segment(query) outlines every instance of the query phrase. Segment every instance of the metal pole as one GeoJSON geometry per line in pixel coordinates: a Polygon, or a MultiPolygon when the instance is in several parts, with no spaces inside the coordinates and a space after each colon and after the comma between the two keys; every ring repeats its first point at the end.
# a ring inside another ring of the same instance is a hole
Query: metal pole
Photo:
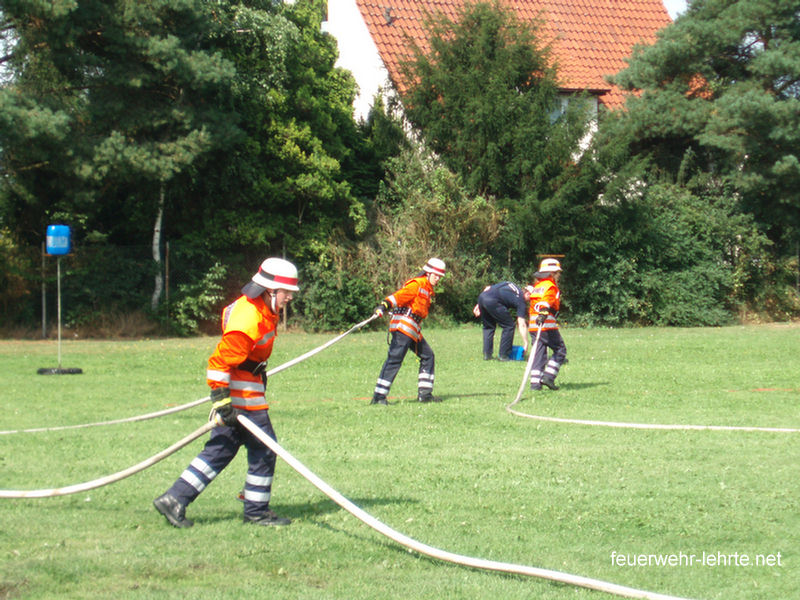
{"type": "Polygon", "coordinates": [[[41,252],[41,259],[42,261],[41,266],[42,288],[42,339],[47,339],[46,306],[46,248],[45,243],[42,243],[41,252]]]}
{"type": "Polygon", "coordinates": [[[166,240],[165,247],[165,292],[166,314],[169,319],[169,299],[170,277],[170,267],[169,263],[170,251],[170,242],[166,240]]]}
{"type": "Polygon", "coordinates": [[[58,368],[61,369],[62,362],[61,361],[61,287],[60,283],[61,279],[61,271],[60,267],[61,259],[60,255],[57,259],[57,294],[58,298],[57,303],[58,327],[58,368]]]}

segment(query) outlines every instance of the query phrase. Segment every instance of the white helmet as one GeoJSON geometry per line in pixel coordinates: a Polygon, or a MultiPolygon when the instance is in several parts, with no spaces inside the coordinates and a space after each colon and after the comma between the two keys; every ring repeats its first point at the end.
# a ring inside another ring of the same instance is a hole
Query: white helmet
{"type": "Polygon", "coordinates": [[[444,261],[438,258],[430,258],[426,264],[423,268],[423,272],[436,274],[440,276],[444,276],[446,271],[446,266],[444,261]]]}
{"type": "Polygon", "coordinates": [[[297,269],[294,264],[284,259],[278,258],[269,258],[262,262],[258,272],[252,277],[250,282],[243,287],[242,293],[252,299],[256,298],[262,294],[267,289],[271,290],[282,289],[292,291],[299,291],[298,282],[298,274],[297,269]]]}
{"type": "Polygon", "coordinates": [[[542,260],[539,267],[539,272],[544,273],[553,273],[562,271],[560,263],[557,259],[551,258],[547,258],[542,260]]]}

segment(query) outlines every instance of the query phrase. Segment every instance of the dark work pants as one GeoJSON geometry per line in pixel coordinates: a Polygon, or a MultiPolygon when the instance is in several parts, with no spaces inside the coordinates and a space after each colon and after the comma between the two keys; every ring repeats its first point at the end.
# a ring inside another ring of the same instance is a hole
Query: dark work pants
{"type": "Polygon", "coordinates": [[[425,397],[432,394],[434,378],[434,352],[430,346],[424,338],[416,342],[406,335],[395,331],[391,333],[391,339],[387,357],[377,380],[373,398],[378,399],[385,399],[408,351],[410,349],[419,357],[420,361],[418,381],[418,397],[425,397]]]}
{"type": "Polygon", "coordinates": [[[512,349],[516,319],[512,317],[507,307],[501,304],[491,297],[487,298],[481,293],[478,300],[483,328],[483,354],[485,358],[493,356],[493,344],[496,326],[500,326],[502,330],[498,354],[502,358],[509,358],[512,349]]]}
{"type": "MultiPolygon", "coordinates": [[[[542,330],[542,331],[535,349],[530,379],[530,383],[535,385],[540,383],[542,377],[546,374],[555,379],[566,358],[567,349],[562,337],[558,329],[542,330]],[[548,361],[548,347],[553,352],[548,361]]],[[[535,342],[536,334],[531,332],[532,343],[535,342]]]]}
{"type": "MultiPolygon", "coordinates": [[[[209,439],[201,453],[190,463],[168,491],[182,504],[187,505],[197,498],[200,494],[233,459],[243,444],[248,450],[248,468],[244,488],[244,515],[250,517],[256,517],[267,511],[271,493],[271,487],[275,469],[276,455],[260,441],[240,425],[234,427],[222,426],[215,427],[212,431],[209,439]]],[[[267,410],[241,411],[271,438],[277,440],[267,410]]]]}

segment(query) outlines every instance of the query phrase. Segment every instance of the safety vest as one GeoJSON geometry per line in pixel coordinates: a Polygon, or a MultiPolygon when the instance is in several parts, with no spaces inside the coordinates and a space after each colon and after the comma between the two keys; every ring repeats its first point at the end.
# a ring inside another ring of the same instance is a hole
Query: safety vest
{"type": "Polygon", "coordinates": [[[433,287],[425,274],[408,280],[403,287],[386,298],[393,310],[389,326],[391,332],[397,331],[409,337],[415,341],[422,339],[421,322],[428,314],[430,305],[434,294],[433,287]]]}
{"type": "Polygon", "coordinates": [[[227,385],[230,389],[232,407],[248,410],[260,410],[268,408],[265,396],[265,384],[260,375],[255,375],[248,370],[236,368],[246,360],[259,363],[267,360],[271,353],[274,341],[277,334],[276,328],[280,317],[271,311],[262,298],[251,299],[246,296],[242,296],[222,311],[222,326],[223,336],[208,361],[207,382],[212,388],[227,385]],[[231,356],[226,345],[226,335],[232,332],[241,332],[250,340],[251,345],[246,357],[236,356],[236,364],[230,364],[231,356]]]}
{"type": "Polygon", "coordinates": [[[548,314],[542,326],[542,330],[547,330],[558,329],[558,324],[555,315],[560,309],[560,292],[555,282],[550,279],[543,279],[536,284],[530,296],[529,321],[529,331],[534,332],[538,332],[538,326],[536,322],[537,315],[543,312],[547,312],[548,314]]]}

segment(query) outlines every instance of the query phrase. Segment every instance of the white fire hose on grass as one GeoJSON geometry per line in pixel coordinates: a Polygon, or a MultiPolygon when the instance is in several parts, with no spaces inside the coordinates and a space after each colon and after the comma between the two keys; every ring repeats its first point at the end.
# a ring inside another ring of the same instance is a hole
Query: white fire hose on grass
{"type": "MultiPolygon", "coordinates": [[[[238,422],[306,479],[342,508],[376,531],[411,550],[436,559],[473,568],[535,577],[612,594],[623,597],[650,600],[684,600],[677,597],[636,589],[596,579],[574,575],[552,570],[470,557],[439,549],[417,541],[389,527],[354,504],[318,477],[244,415],[238,415],[238,422]]],[[[209,431],[218,424],[218,419],[203,425],[195,431],[163,451],[140,463],[117,473],[91,481],[66,487],[27,491],[11,490],[0,490],[0,498],[38,498],[65,495],[85,491],[113,483],[151,466],[182,448],[209,431]]],[[[328,347],[375,319],[379,315],[373,315],[347,331],[319,347],[268,372],[268,376],[297,364],[328,347]]],[[[517,397],[518,401],[531,370],[533,357],[541,331],[540,327],[526,367],[525,376],[517,397]]],[[[194,406],[208,399],[204,399],[153,414],[159,416],[194,406]]]]}
{"type": "MultiPolygon", "coordinates": [[[[175,444],[138,464],[113,474],[90,481],[65,487],[34,490],[0,490],[0,498],[37,498],[67,495],[85,491],[113,483],[132,475],[153,465],[187,445],[213,428],[216,424],[208,422],[175,444]]],[[[201,399],[176,407],[141,416],[89,424],[49,428],[42,428],[14,431],[2,431],[0,434],[47,431],[78,428],[149,419],[168,414],[201,404],[210,399],[206,397],[201,399]]],[[[286,369],[305,360],[327,348],[339,341],[349,334],[359,329],[375,319],[379,315],[374,315],[355,325],[345,332],[314,349],[267,372],[268,377],[286,369]]]]}
{"type": "Polygon", "coordinates": [[[647,430],[664,430],[729,431],[783,433],[800,433],[800,428],[747,426],[698,425],[684,424],[656,424],[621,422],[563,418],[529,414],[514,410],[514,406],[520,401],[529,379],[534,358],[534,354],[537,347],[542,329],[540,325],[530,353],[519,389],[514,400],[505,407],[507,412],[520,417],[547,422],[602,427],[647,430]]]}
{"type": "MultiPolygon", "coordinates": [[[[109,425],[147,420],[182,411],[199,405],[210,400],[208,396],[178,406],[147,414],[131,417],[99,422],[74,425],[0,431],[0,435],[23,433],[47,432],[109,425]]],[[[355,325],[348,330],[320,346],[282,364],[266,372],[267,378],[299,363],[311,357],[336,343],[351,333],[363,327],[379,316],[374,314],[370,317],[355,325]]]]}
{"type": "Polygon", "coordinates": [[[539,342],[542,329],[542,325],[539,325],[535,339],[528,358],[521,383],[514,401],[506,408],[508,408],[518,403],[521,398],[529,379],[531,372],[536,350],[539,342]]]}
{"type": "Polygon", "coordinates": [[[473,568],[536,577],[575,586],[601,591],[623,597],[651,600],[685,600],[680,598],[632,588],[604,581],[547,569],[501,562],[465,556],[439,549],[417,541],[389,527],[353,503],[317,476],[249,419],[240,414],[237,418],[241,425],[248,429],[254,436],[339,506],[373,529],[403,546],[421,554],[444,561],[473,568]]]}
{"type": "Polygon", "coordinates": [[[83,483],[59,488],[32,490],[0,490],[0,498],[37,498],[67,495],[82,492],[113,483],[145,469],[162,460],[190,443],[216,426],[215,422],[207,422],[195,431],[164,450],[146,460],[117,473],[83,483]]]}

